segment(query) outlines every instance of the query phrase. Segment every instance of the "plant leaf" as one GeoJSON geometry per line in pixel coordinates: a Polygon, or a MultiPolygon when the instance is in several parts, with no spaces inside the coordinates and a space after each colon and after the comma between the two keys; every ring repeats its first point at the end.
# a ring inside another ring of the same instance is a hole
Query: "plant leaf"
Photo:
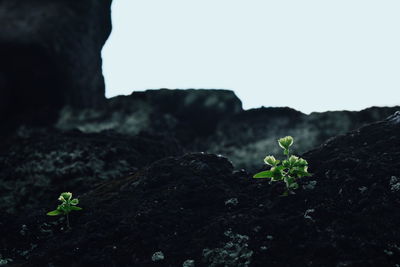
{"type": "Polygon", "coordinates": [[[264,171],[260,172],[254,175],[253,178],[269,178],[273,177],[273,172],[271,171],[264,171]]]}
{"type": "Polygon", "coordinates": [[[291,146],[292,146],[294,140],[293,139],[291,136],[285,136],[287,137],[280,138],[278,141],[279,146],[284,149],[286,150],[291,146]]]}
{"type": "Polygon", "coordinates": [[[55,211],[48,212],[47,215],[50,216],[56,216],[64,214],[62,212],[58,210],[53,210],[55,211]]]}
{"type": "Polygon", "coordinates": [[[67,201],[71,200],[72,196],[72,193],[70,192],[64,192],[62,193],[61,193],[60,197],[61,197],[67,201]]]}
{"type": "Polygon", "coordinates": [[[288,168],[290,167],[290,162],[287,160],[283,160],[282,165],[283,167],[288,168]]]}
{"type": "Polygon", "coordinates": [[[76,197],[75,199],[72,199],[70,203],[71,205],[75,205],[79,204],[79,201],[76,197]]]}
{"type": "Polygon", "coordinates": [[[74,211],[82,210],[82,208],[76,206],[72,206],[71,205],[70,210],[76,210],[74,211]]]}
{"type": "Polygon", "coordinates": [[[290,188],[291,189],[298,189],[299,186],[298,183],[294,182],[292,184],[291,182],[289,186],[290,188]]]}

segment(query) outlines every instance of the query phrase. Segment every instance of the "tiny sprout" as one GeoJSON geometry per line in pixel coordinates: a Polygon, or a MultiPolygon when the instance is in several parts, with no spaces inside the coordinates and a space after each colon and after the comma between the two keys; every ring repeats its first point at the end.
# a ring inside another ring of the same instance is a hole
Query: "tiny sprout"
{"type": "Polygon", "coordinates": [[[278,160],[273,156],[268,156],[263,160],[267,165],[271,166],[270,170],[260,172],[254,175],[253,178],[269,178],[273,181],[284,181],[286,185],[286,190],[284,195],[286,195],[299,187],[298,182],[297,184],[296,179],[312,175],[308,171],[308,162],[305,160],[296,156],[290,154],[289,147],[293,145],[294,140],[291,136],[287,136],[279,139],[278,142],[279,146],[284,150],[283,152],[286,157],[286,159],[282,161],[278,160]]]}
{"type": "Polygon", "coordinates": [[[58,205],[57,209],[53,211],[47,213],[48,216],[52,216],[65,215],[67,220],[67,228],[70,229],[69,218],[68,214],[72,211],[77,211],[82,210],[82,208],[75,206],[79,204],[79,200],[77,198],[73,199],[72,198],[72,193],[70,192],[63,192],[65,193],[61,193],[58,199],[58,200],[62,202],[60,205],[58,205]]]}

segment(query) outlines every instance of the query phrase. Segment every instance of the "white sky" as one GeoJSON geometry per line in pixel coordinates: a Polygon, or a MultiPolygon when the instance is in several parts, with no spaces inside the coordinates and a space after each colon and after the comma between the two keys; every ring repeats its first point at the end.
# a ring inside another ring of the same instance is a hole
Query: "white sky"
{"type": "Polygon", "coordinates": [[[348,109],[357,110],[373,106],[400,105],[400,0],[184,0],[113,0],[113,31],[103,51],[103,69],[106,81],[107,97],[148,89],[169,88],[207,88],[232,89],[241,99],[245,109],[263,106],[289,106],[304,112],[348,109]]]}

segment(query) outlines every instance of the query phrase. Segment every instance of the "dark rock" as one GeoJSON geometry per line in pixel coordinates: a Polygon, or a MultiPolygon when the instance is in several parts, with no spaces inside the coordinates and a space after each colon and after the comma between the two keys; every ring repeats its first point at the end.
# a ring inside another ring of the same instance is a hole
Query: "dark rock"
{"type": "Polygon", "coordinates": [[[332,139],[318,148],[303,155],[309,161],[312,177],[302,179],[296,194],[282,197],[283,185],[279,183],[269,184],[267,180],[253,179],[245,171],[235,172],[231,164],[224,158],[208,154],[190,154],[180,157],[172,157],[160,160],[131,176],[111,181],[79,197],[84,211],[71,215],[72,230],[66,233],[62,228],[66,225],[63,219],[50,218],[42,211],[11,217],[1,214],[0,244],[4,244],[0,250],[3,258],[13,259],[19,266],[88,266],[92,265],[115,266],[181,266],[185,260],[194,260],[196,266],[307,266],[395,266],[400,260],[400,214],[398,210],[400,203],[400,164],[400,125],[393,122],[393,118],[366,126],[360,129],[332,139]],[[160,250],[165,257],[163,261],[152,262],[152,255],[160,250]]]}
{"type": "Polygon", "coordinates": [[[232,91],[224,90],[162,90],[149,90],[145,92],[135,92],[128,96],[120,96],[109,99],[105,109],[77,109],[65,108],[56,126],[61,129],[72,129],[77,128],[85,132],[98,132],[111,129],[123,134],[133,135],[144,132],[168,135],[178,139],[189,151],[202,151],[224,155],[233,161],[234,165],[239,168],[246,168],[253,171],[260,165],[260,160],[268,154],[282,153],[277,145],[277,139],[287,135],[292,135],[295,139],[295,154],[303,153],[319,145],[331,137],[356,129],[366,124],[383,119],[398,109],[398,107],[373,107],[358,112],[344,111],[339,111],[305,114],[287,107],[277,108],[262,108],[243,111],[241,102],[232,91]]]}
{"type": "Polygon", "coordinates": [[[61,191],[73,191],[78,194],[86,192],[100,183],[125,176],[163,157],[182,154],[182,150],[178,143],[174,140],[158,136],[142,135],[130,137],[111,132],[104,132],[100,134],[85,134],[78,131],[62,132],[49,129],[39,129],[21,128],[15,136],[11,136],[0,142],[0,210],[7,211],[13,213],[42,206],[52,202],[61,191]]]}
{"type": "Polygon", "coordinates": [[[331,137],[342,134],[360,127],[369,123],[383,119],[399,109],[399,107],[373,107],[358,112],[346,111],[339,111],[316,113],[317,112],[307,115],[289,108],[264,108],[248,110],[233,116],[220,123],[217,128],[216,133],[206,140],[199,141],[198,149],[212,153],[222,154],[232,160],[236,167],[254,170],[262,163],[262,159],[267,155],[280,155],[282,152],[277,144],[277,140],[282,137],[289,135],[293,136],[295,140],[294,153],[300,154],[318,146],[331,137]]]}
{"type": "Polygon", "coordinates": [[[112,129],[118,132],[125,134],[134,135],[142,131],[152,133],[171,135],[178,138],[183,144],[190,144],[197,138],[207,136],[213,134],[218,123],[222,120],[242,111],[242,106],[241,102],[233,92],[228,90],[201,90],[203,89],[175,90],[162,89],[158,90],[148,90],[144,92],[135,92],[128,96],[120,96],[109,99],[106,108],[98,109],[75,110],[67,108],[63,112],[57,125],[60,129],[72,129],[77,128],[85,132],[97,132],[108,129],[112,129]]]}
{"type": "Polygon", "coordinates": [[[104,83],[102,72],[101,50],[111,31],[111,25],[110,10],[111,0],[98,1],[94,0],[71,1],[67,0],[1,0],[0,5],[0,25],[2,25],[0,36],[0,118],[3,124],[7,123],[15,126],[22,123],[47,124],[57,119],[57,111],[65,105],[87,107],[101,104],[104,100],[104,83]]]}

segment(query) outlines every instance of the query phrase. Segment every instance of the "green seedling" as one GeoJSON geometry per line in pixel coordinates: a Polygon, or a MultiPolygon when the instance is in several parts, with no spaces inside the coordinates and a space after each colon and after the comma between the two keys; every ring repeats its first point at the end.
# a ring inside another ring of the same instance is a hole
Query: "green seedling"
{"type": "Polygon", "coordinates": [[[53,216],[64,215],[66,216],[67,224],[67,228],[70,229],[69,217],[69,213],[72,211],[77,211],[82,210],[82,208],[75,206],[79,204],[79,200],[76,198],[72,199],[72,193],[70,192],[63,192],[65,193],[61,193],[58,199],[58,200],[62,202],[60,205],[58,205],[57,209],[53,211],[47,213],[48,216],[53,216]]]}
{"type": "Polygon", "coordinates": [[[260,172],[254,175],[253,178],[269,178],[272,182],[279,181],[284,181],[286,185],[286,190],[283,195],[287,195],[299,187],[298,183],[296,182],[298,178],[306,177],[311,175],[308,171],[308,162],[305,160],[296,156],[290,154],[290,148],[293,144],[293,139],[290,135],[282,138],[281,137],[278,141],[279,146],[283,149],[283,153],[286,157],[286,159],[282,161],[278,160],[273,156],[267,156],[264,160],[265,163],[270,166],[270,170],[260,172]]]}

